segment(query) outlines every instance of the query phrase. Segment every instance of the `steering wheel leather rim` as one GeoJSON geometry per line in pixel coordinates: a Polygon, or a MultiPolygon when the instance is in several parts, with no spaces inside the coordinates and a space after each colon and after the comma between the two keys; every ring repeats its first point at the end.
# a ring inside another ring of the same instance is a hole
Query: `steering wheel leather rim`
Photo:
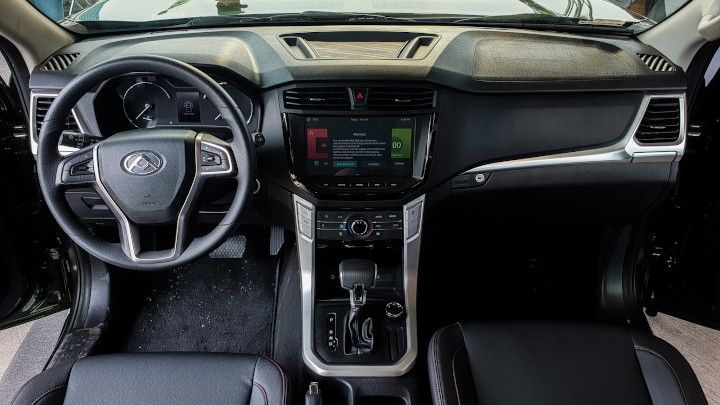
{"type": "Polygon", "coordinates": [[[112,265],[128,269],[150,271],[180,266],[203,256],[221,244],[233,230],[244,208],[252,194],[256,177],[255,149],[240,109],[224,89],[205,73],[186,63],[170,58],[158,56],[136,56],[116,59],[93,67],[70,81],[55,99],[47,113],[39,134],[37,154],[38,178],[46,204],[60,226],[71,239],[90,254],[112,265]],[[177,257],[164,261],[142,262],[134,261],[123,250],[121,245],[108,242],[94,235],[75,214],[67,202],[65,195],[66,188],[57,183],[58,167],[66,158],[59,154],[57,146],[68,116],[75,105],[84,95],[107,80],[133,72],[150,72],[180,80],[195,88],[215,105],[225,120],[232,134],[232,140],[226,143],[235,157],[237,190],[227,212],[219,224],[207,234],[192,240],[177,257]]]}

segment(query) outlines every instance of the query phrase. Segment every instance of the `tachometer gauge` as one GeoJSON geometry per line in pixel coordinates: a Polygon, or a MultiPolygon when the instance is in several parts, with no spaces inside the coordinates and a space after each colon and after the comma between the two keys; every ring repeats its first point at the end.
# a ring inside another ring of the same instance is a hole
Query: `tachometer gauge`
{"type": "MultiPolygon", "coordinates": [[[[252,120],[254,112],[254,105],[251,99],[237,87],[225,81],[217,81],[228,93],[235,102],[246,120],[246,124],[250,124],[252,120]]],[[[215,122],[224,122],[224,120],[220,114],[217,114],[213,117],[215,122]]]]}
{"type": "Polygon", "coordinates": [[[156,125],[158,117],[158,105],[171,99],[170,94],[162,87],[154,83],[145,81],[141,81],[134,84],[128,88],[123,97],[123,106],[125,114],[130,123],[138,128],[148,128],[156,125]]]}

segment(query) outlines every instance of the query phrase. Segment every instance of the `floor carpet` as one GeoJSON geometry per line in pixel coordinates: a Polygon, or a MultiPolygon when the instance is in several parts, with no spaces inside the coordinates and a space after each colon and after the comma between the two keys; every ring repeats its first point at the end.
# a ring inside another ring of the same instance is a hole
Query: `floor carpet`
{"type": "Polygon", "coordinates": [[[113,334],[116,338],[120,337],[119,350],[130,352],[184,351],[271,354],[276,298],[278,259],[260,251],[253,251],[250,245],[242,259],[206,258],[187,266],[165,272],[131,272],[119,270],[113,275],[112,321],[113,334]]]}
{"type": "Polygon", "coordinates": [[[22,386],[24,384],[44,369],[52,354],[57,344],[65,322],[70,310],[64,310],[0,332],[0,389],[0,405],[9,404],[22,386]]]}
{"type": "Polygon", "coordinates": [[[647,317],[653,333],[678,349],[688,361],[697,375],[710,405],[720,405],[720,331],[698,325],[661,313],[654,317],[647,317]]]}

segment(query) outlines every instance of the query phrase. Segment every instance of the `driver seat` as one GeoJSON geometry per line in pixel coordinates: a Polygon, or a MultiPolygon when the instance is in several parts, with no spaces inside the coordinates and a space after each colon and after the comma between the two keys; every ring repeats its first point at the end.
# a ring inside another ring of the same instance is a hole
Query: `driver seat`
{"type": "Polygon", "coordinates": [[[206,353],[143,353],[139,354],[114,354],[93,356],[47,369],[24,385],[13,402],[17,405],[82,404],[196,404],[286,405],[288,395],[288,380],[280,367],[271,359],[260,356],[236,354],[206,353]]]}

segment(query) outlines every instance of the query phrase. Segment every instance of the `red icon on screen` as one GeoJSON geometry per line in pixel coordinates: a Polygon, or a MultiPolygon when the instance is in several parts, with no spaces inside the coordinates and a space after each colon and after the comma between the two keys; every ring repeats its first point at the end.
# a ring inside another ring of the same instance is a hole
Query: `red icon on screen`
{"type": "Polygon", "coordinates": [[[358,101],[363,101],[365,98],[364,94],[361,92],[357,92],[355,99],[358,101]]]}
{"type": "Polygon", "coordinates": [[[313,159],[329,159],[329,149],[330,147],[328,137],[328,132],[327,128],[309,128],[306,130],[307,134],[307,144],[308,158],[313,159]]]}

